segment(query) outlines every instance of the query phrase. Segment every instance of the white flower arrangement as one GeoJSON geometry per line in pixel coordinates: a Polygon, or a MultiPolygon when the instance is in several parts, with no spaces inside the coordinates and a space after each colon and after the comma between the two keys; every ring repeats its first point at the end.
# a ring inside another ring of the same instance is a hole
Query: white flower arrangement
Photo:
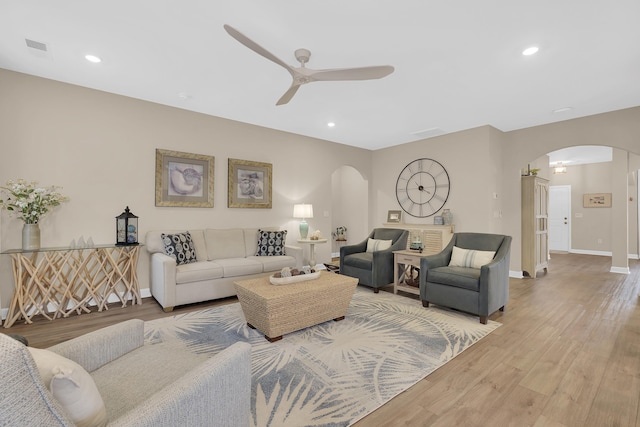
{"type": "Polygon", "coordinates": [[[26,180],[18,179],[17,181],[9,180],[4,187],[0,187],[3,193],[7,193],[7,197],[0,200],[0,207],[9,211],[27,224],[37,224],[40,220],[51,208],[69,200],[68,198],[57,191],[59,187],[51,186],[46,188],[38,187],[36,181],[27,182],[26,180]]]}

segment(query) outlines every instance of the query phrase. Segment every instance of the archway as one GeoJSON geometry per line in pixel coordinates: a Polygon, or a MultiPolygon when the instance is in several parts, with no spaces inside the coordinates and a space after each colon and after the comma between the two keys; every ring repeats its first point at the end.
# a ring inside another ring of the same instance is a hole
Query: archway
{"type": "MultiPolygon", "coordinates": [[[[541,168],[539,175],[549,180],[550,187],[571,187],[570,204],[571,217],[566,222],[570,228],[570,252],[575,253],[610,256],[612,260],[611,272],[628,273],[628,257],[637,258],[640,242],[638,231],[638,202],[634,195],[638,192],[635,173],[640,165],[640,156],[627,151],[608,146],[601,146],[609,149],[609,157],[589,159],[586,155],[582,159],[565,160],[562,166],[566,169],[565,173],[555,174],[552,166],[558,159],[555,150],[529,162],[531,168],[541,168]],[[595,209],[583,204],[583,197],[589,194],[606,194],[617,202],[602,209],[595,209]]],[[[596,146],[587,147],[593,152],[596,146]]],[[[553,223],[553,218],[549,217],[549,224],[553,223]]]]}
{"type": "Polygon", "coordinates": [[[347,242],[337,242],[332,238],[332,257],[339,256],[339,247],[345,244],[358,242],[368,235],[369,231],[368,216],[359,216],[354,218],[353,212],[361,212],[364,210],[368,211],[369,199],[369,183],[357,169],[348,165],[344,165],[334,171],[331,176],[332,196],[332,211],[331,222],[332,234],[339,226],[346,227],[347,231],[346,236],[347,242]]]}

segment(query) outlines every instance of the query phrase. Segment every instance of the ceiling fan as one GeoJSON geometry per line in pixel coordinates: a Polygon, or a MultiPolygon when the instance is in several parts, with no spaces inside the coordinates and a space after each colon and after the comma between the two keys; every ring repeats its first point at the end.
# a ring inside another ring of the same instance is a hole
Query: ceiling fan
{"type": "Polygon", "coordinates": [[[389,65],[352,68],[316,70],[304,67],[311,55],[310,51],[306,49],[297,49],[294,53],[295,57],[300,63],[301,67],[294,67],[289,65],[229,25],[225,24],[224,27],[228,34],[245,46],[269,60],[285,68],[292,76],[293,80],[291,86],[277,102],[276,105],[282,105],[288,103],[293,97],[301,85],[316,81],[336,81],[380,79],[390,74],[394,71],[394,67],[389,65]]]}

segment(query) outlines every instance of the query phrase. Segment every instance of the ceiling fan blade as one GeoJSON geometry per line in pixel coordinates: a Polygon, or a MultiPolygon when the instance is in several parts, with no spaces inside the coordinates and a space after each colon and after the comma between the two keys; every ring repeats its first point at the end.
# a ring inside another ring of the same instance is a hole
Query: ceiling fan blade
{"type": "Polygon", "coordinates": [[[309,78],[316,81],[331,81],[354,80],[362,80],[379,79],[391,74],[394,70],[393,66],[386,65],[384,66],[376,66],[353,68],[318,70],[314,70],[310,73],[307,74],[309,78]]]}
{"type": "Polygon", "coordinates": [[[291,66],[287,64],[261,46],[256,43],[234,28],[229,25],[224,24],[224,28],[227,32],[230,35],[239,42],[255,52],[275,63],[283,67],[293,74],[291,70],[291,66]]]}
{"type": "Polygon", "coordinates": [[[277,106],[285,104],[289,102],[293,97],[299,88],[301,84],[292,84],[292,85],[282,97],[278,100],[276,104],[277,106]]]}

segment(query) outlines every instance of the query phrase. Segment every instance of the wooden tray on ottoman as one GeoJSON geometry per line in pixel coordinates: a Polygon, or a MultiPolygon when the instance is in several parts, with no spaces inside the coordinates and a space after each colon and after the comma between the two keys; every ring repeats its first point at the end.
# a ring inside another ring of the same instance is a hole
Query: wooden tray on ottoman
{"type": "Polygon", "coordinates": [[[359,279],[322,271],[317,279],[279,286],[273,286],[267,276],[259,278],[233,282],[248,326],[258,329],[265,334],[265,338],[271,342],[281,339],[282,335],[322,323],[331,320],[343,320],[359,279]]]}

